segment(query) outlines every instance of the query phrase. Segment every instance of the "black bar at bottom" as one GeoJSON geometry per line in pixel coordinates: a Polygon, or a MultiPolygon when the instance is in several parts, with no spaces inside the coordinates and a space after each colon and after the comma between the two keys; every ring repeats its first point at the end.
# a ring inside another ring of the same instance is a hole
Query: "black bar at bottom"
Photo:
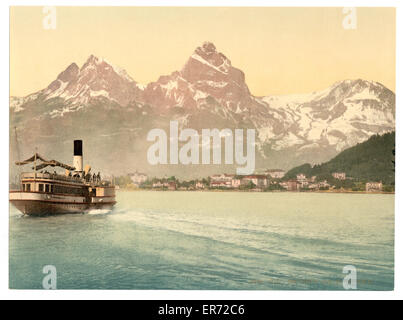
{"type": "Polygon", "coordinates": [[[133,301],[136,305],[136,311],[147,316],[144,319],[213,319],[258,319],[263,315],[267,314],[268,310],[267,309],[268,301],[133,301]]]}

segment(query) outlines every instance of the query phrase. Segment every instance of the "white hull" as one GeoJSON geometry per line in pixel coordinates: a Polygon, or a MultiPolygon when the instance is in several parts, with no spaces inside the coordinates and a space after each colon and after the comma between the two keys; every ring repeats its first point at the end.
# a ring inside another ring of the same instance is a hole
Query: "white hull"
{"type": "Polygon", "coordinates": [[[11,191],[10,194],[10,202],[21,212],[26,215],[33,215],[37,216],[48,215],[74,213],[84,213],[92,209],[111,209],[116,202],[114,197],[92,197],[88,198],[80,196],[58,195],[48,194],[36,192],[11,191]]]}

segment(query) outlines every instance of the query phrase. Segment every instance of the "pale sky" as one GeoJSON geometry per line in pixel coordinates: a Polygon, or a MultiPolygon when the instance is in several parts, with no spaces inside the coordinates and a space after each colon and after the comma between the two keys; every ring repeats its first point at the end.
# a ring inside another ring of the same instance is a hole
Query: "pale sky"
{"type": "Polygon", "coordinates": [[[142,84],[157,80],[159,76],[181,69],[196,47],[209,40],[232,61],[232,65],[244,71],[250,91],[257,96],[277,94],[305,93],[323,89],[340,80],[361,78],[380,82],[395,92],[395,8],[357,8],[357,29],[347,30],[343,28],[343,8],[206,8],[142,7],[57,7],[56,30],[43,29],[43,7],[11,7],[10,12],[10,94],[14,96],[24,96],[47,87],[72,61],[81,66],[91,54],[104,58],[113,64],[126,70],[133,79],[142,84]]]}

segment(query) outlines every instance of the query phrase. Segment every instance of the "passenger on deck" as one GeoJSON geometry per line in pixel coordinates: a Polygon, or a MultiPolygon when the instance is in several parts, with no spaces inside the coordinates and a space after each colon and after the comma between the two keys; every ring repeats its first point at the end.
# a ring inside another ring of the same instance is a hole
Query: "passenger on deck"
{"type": "Polygon", "coordinates": [[[86,183],[87,182],[90,182],[91,178],[91,174],[89,173],[87,173],[84,178],[85,178],[86,183]]]}

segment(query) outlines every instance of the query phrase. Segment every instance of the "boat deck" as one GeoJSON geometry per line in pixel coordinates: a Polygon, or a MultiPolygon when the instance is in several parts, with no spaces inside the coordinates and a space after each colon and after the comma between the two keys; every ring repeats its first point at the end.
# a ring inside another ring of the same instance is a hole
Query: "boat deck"
{"type": "Polygon", "coordinates": [[[21,173],[21,180],[32,179],[46,179],[74,183],[82,185],[84,185],[92,187],[103,187],[114,186],[108,181],[101,181],[101,183],[97,182],[90,181],[88,182],[83,179],[79,177],[70,176],[62,175],[57,173],[53,173],[45,172],[47,173],[35,172],[37,173],[31,172],[23,172],[25,173],[21,173]]]}

